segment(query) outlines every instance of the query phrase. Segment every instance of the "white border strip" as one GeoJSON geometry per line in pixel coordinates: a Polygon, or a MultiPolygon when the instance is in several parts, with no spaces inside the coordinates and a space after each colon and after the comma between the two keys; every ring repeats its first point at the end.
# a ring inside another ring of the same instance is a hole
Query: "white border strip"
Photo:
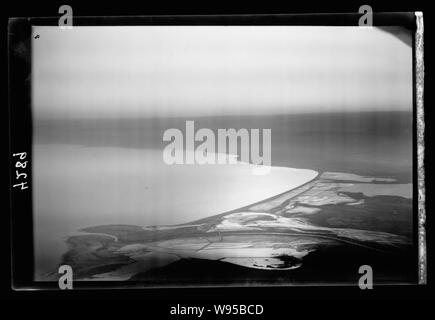
{"type": "Polygon", "coordinates": [[[424,115],[424,40],[423,35],[424,29],[422,12],[415,12],[416,20],[415,47],[416,97],[416,109],[417,131],[417,144],[418,196],[418,256],[419,260],[418,273],[418,284],[427,284],[427,270],[426,247],[426,235],[425,224],[426,220],[425,199],[425,183],[424,160],[424,153],[425,149],[424,142],[424,132],[425,128],[424,115]]]}

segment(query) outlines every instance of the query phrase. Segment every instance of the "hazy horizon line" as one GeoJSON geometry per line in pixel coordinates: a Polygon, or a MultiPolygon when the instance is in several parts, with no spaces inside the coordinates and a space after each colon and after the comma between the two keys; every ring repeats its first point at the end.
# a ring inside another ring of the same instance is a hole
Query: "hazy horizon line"
{"type": "Polygon", "coordinates": [[[104,116],[97,117],[93,116],[87,117],[79,117],[76,115],[69,117],[39,117],[34,114],[32,118],[33,122],[38,121],[51,121],[74,120],[128,120],[133,119],[137,120],[144,119],[180,119],[201,118],[226,117],[258,117],[289,116],[314,115],[339,114],[351,115],[366,114],[410,113],[414,113],[413,109],[409,110],[365,110],[351,111],[347,110],[315,111],[284,113],[277,112],[265,113],[258,113],[248,114],[244,113],[226,114],[220,114],[206,115],[200,114],[196,115],[190,114],[186,115],[166,116],[146,116],[142,115],[138,116],[123,116],[121,115],[117,117],[109,116],[104,117],[104,116]]]}

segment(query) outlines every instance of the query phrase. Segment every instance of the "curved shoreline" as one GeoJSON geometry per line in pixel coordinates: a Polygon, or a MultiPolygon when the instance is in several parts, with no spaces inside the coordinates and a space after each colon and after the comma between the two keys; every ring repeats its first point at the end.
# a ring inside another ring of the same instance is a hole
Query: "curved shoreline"
{"type": "MultiPolygon", "coordinates": [[[[300,185],[288,190],[271,197],[267,198],[251,204],[218,214],[208,217],[181,224],[174,225],[177,226],[184,226],[188,225],[201,223],[211,218],[216,218],[241,211],[246,210],[252,207],[263,203],[268,202],[283,196],[288,193],[305,186],[311,183],[319,177],[322,173],[323,172],[317,172],[317,174],[315,177],[308,181],[300,185]]],[[[285,167],[279,167],[282,168],[287,168],[285,167]]],[[[308,169],[306,170],[310,170],[312,169],[308,169]]]]}

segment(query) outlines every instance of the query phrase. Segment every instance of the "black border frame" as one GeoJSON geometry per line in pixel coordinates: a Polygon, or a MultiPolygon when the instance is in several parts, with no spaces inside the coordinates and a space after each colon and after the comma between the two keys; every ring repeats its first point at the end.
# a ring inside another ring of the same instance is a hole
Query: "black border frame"
{"type": "MultiPolygon", "coordinates": [[[[9,77],[10,153],[10,183],[12,187],[15,171],[12,153],[26,151],[28,155],[28,160],[32,161],[32,119],[30,86],[31,48],[30,41],[32,25],[58,25],[58,16],[47,18],[12,18],[9,22],[9,77]],[[14,50],[18,44],[23,44],[26,49],[27,60],[15,54],[14,50]]],[[[74,17],[74,26],[114,26],[143,25],[291,25],[342,26],[357,26],[361,14],[354,13],[324,14],[272,14],[250,15],[208,15],[186,16],[177,15],[153,16],[89,17],[74,17]]],[[[34,282],[33,277],[33,224],[31,182],[31,176],[29,182],[29,188],[24,191],[11,188],[10,194],[11,222],[11,260],[12,289],[17,290],[36,289],[59,290],[56,282],[34,282]]],[[[414,13],[373,13],[374,26],[402,26],[414,32],[416,29],[414,13]]],[[[128,289],[149,288],[140,283],[130,282],[85,282],[77,281],[73,283],[75,289],[116,289],[121,288],[128,289]]],[[[416,123],[415,82],[413,82],[413,181],[417,180],[416,142],[416,123]]],[[[417,237],[418,233],[417,214],[417,184],[413,182],[414,238],[416,249],[416,275],[418,263],[418,250],[417,237]]],[[[415,56],[414,40],[413,42],[413,61],[415,56]]],[[[415,80],[415,68],[413,64],[413,77],[415,80]]],[[[413,32],[413,41],[415,36],[413,32]]]]}

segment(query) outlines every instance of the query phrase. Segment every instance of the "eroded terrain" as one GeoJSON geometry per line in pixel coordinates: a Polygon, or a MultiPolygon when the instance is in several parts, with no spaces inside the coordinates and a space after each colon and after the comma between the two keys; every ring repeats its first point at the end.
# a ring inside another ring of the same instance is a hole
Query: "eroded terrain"
{"type": "MultiPolygon", "coordinates": [[[[408,250],[412,244],[412,185],[398,183],[392,178],[363,177],[358,175],[334,172],[325,172],[314,180],[299,187],[274,197],[249,206],[186,224],[166,226],[146,226],[114,225],[89,227],[68,238],[69,250],[63,257],[62,264],[72,265],[77,280],[130,280],[138,274],[163,267],[183,259],[198,259],[219,261],[250,268],[265,270],[294,270],[304,266],[304,259],[321,248],[337,247],[347,245],[383,253],[393,253],[408,250]]],[[[47,277],[58,277],[54,272],[47,277]]]]}

